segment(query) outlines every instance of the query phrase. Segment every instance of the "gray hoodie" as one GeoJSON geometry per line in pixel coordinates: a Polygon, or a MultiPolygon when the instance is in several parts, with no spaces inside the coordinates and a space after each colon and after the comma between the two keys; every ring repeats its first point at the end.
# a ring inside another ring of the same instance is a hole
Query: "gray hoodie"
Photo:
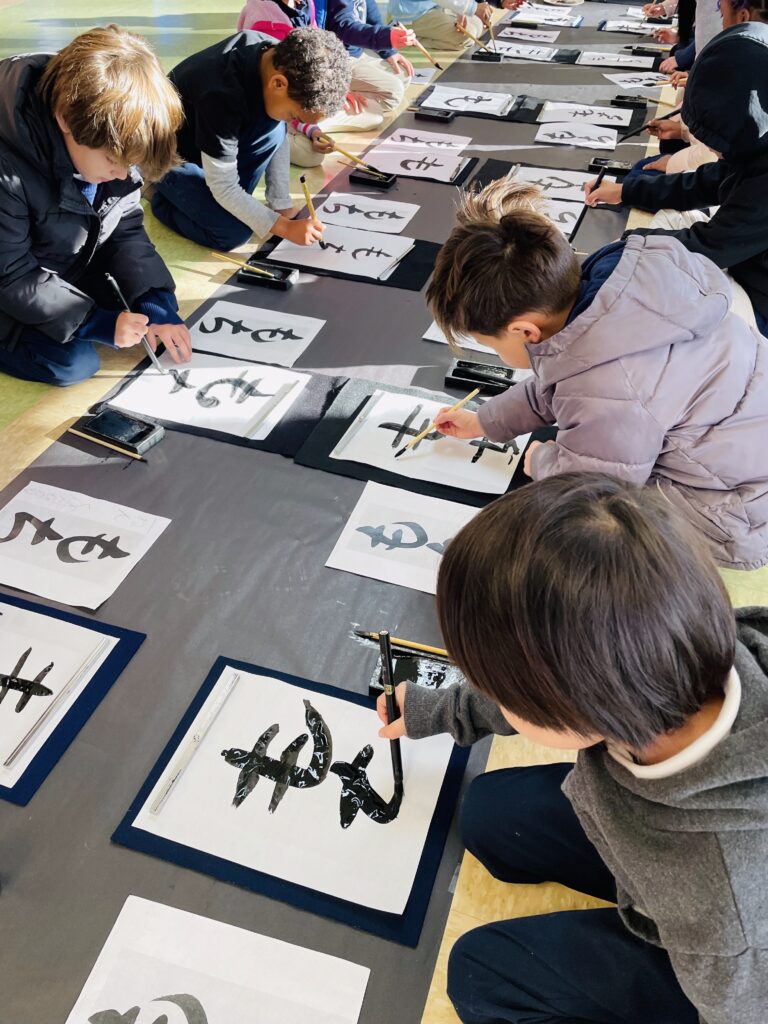
{"type": "Polygon", "coordinates": [[[556,443],[537,448],[531,461],[534,480],[577,469],[606,472],[635,483],[657,485],[710,543],[718,563],[737,568],[756,568],[768,562],[768,342],[730,311],[731,289],[726,275],[707,259],[688,251],[675,238],[632,235],[619,262],[586,309],[557,334],[540,343],[527,345],[534,377],[485,403],[479,412],[482,429],[490,439],[504,440],[556,421],[559,429],[556,443]]]}
{"type": "MultiPolygon", "coordinates": [[[[580,752],[564,786],[586,833],[617,880],[619,913],[628,929],[644,940],[666,948],[683,991],[698,1010],[702,1024],[765,1024],[768,1019],[768,694],[768,608],[747,608],[737,611],[738,637],[735,665],[742,687],[741,705],[729,735],[699,763],[665,779],[638,779],[609,755],[603,744],[580,752]]],[[[495,704],[466,685],[433,692],[408,684],[405,702],[405,726],[413,739],[447,731],[464,745],[493,732],[507,735],[511,731],[495,704]]]]}

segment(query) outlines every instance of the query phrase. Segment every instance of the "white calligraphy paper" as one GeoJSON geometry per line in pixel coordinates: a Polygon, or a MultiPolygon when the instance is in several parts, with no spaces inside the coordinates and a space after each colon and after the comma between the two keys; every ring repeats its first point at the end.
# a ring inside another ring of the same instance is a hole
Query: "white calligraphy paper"
{"type": "Polygon", "coordinates": [[[267,437],[298,398],[310,379],[308,374],[266,365],[238,362],[195,351],[188,363],[175,365],[166,353],[161,358],[161,364],[170,370],[167,374],[158,374],[150,369],[137,377],[122,391],[110,400],[110,404],[128,412],[189,426],[213,430],[252,440],[262,440],[267,437]]]}
{"type": "Polygon", "coordinates": [[[566,237],[570,238],[585,205],[569,201],[562,201],[554,199],[548,199],[546,211],[547,215],[560,229],[566,237]]]}
{"type": "MultiPolygon", "coordinates": [[[[494,350],[487,346],[481,344],[469,335],[460,335],[458,343],[461,348],[486,353],[495,354],[494,350]]],[[[422,337],[427,340],[444,344],[448,344],[446,337],[434,321],[433,321],[422,337]]]]}
{"type": "Polygon", "coordinates": [[[441,499],[412,493],[401,489],[368,482],[327,561],[325,566],[436,595],[437,574],[445,545],[477,513],[477,509],[441,499]]]}
{"type": "Polygon", "coordinates": [[[495,49],[499,53],[506,59],[518,59],[529,60],[539,62],[550,62],[554,58],[558,51],[554,48],[530,46],[498,39],[495,49]]]}
{"type": "Polygon", "coordinates": [[[632,119],[633,110],[626,108],[597,106],[567,102],[545,101],[537,118],[538,123],[545,123],[556,122],[561,123],[568,122],[627,127],[632,119]]]}
{"type": "Polygon", "coordinates": [[[644,68],[648,69],[653,68],[656,58],[652,56],[635,55],[630,53],[621,53],[605,51],[582,51],[577,58],[576,63],[583,66],[596,66],[644,68]]]}
{"type": "Polygon", "coordinates": [[[128,897],[65,1024],[199,1024],[357,1024],[369,975],[367,967],[134,896],[128,897]]]}
{"type": "Polygon", "coordinates": [[[411,80],[411,84],[424,85],[430,83],[437,72],[437,69],[433,67],[424,67],[422,68],[415,68],[411,80]]]}
{"type": "Polygon", "coordinates": [[[576,28],[583,22],[583,16],[576,16],[548,7],[530,4],[524,4],[521,8],[511,14],[508,20],[514,24],[531,25],[544,24],[576,28]]]}
{"type": "Polygon", "coordinates": [[[602,76],[621,88],[629,90],[646,88],[651,89],[660,88],[668,84],[669,80],[668,76],[652,71],[644,73],[611,74],[607,73],[602,76]]]}
{"type": "Polygon", "coordinates": [[[495,444],[483,438],[461,440],[432,431],[426,438],[398,458],[394,458],[396,452],[430,424],[440,410],[454,401],[446,397],[442,402],[410,395],[376,390],[331,453],[330,458],[359,462],[410,478],[477,492],[499,494],[507,489],[530,435],[524,435],[506,444],[495,444]]]}
{"type": "Polygon", "coordinates": [[[546,30],[530,29],[522,27],[512,27],[503,28],[498,34],[499,38],[508,39],[517,39],[526,42],[550,43],[555,41],[559,36],[559,30],[546,30]]]}
{"type": "Polygon", "coordinates": [[[628,19],[616,19],[608,20],[602,25],[601,30],[606,32],[629,33],[637,35],[647,35],[652,33],[654,26],[642,21],[628,19]]]}
{"type": "Polygon", "coordinates": [[[108,501],[41,483],[30,482],[0,510],[0,583],[66,604],[95,609],[114,592],[169,524],[170,520],[108,501]]]}
{"type": "Polygon", "coordinates": [[[429,150],[433,149],[458,153],[463,151],[472,141],[471,137],[447,133],[441,133],[421,129],[401,128],[394,131],[389,136],[377,143],[377,148],[384,146],[393,146],[413,145],[423,150],[429,150]]]}
{"type": "Polygon", "coordinates": [[[291,367],[326,323],[320,319],[253,307],[225,300],[218,300],[190,330],[195,351],[205,351],[224,356],[291,367]]]}
{"type": "Polygon", "coordinates": [[[310,269],[315,268],[374,279],[378,279],[395,267],[414,246],[414,238],[333,226],[329,226],[323,234],[324,248],[317,244],[305,247],[283,239],[266,258],[310,269]]]}
{"type": "MultiPolygon", "coordinates": [[[[564,200],[576,203],[584,203],[584,185],[595,178],[594,172],[583,172],[567,170],[528,166],[518,166],[513,175],[515,181],[525,182],[538,186],[547,197],[558,200],[564,200]]],[[[605,176],[604,181],[616,181],[615,177],[605,176]]]]}
{"type": "Polygon", "coordinates": [[[318,217],[323,223],[355,228],[368,231],[374,230],[385,234],[396,234],[402,231],[420,208],[418,205],[398,202],[353,194],[333,192],[315,209],[318,217]]]}
{"type": "Polygon", "coordinates": [[[134,827],[177,843],[341,899],[388,913],[401,914],[406,907],[452,750],[453,742],[446,734],[415,742],[402,740],[405,794],[398,815],[389,822],[373,821],[360,806],[348,828],[341,826],[342,775],[330,770],[324,779],[308,788],[283,787],[266,777],[246,774],[248,753],[263,751],[277,761],[294,738],[314,733],[296,760],[298,768],[311,767],[319,774],[318,751],[325,748],[324,768],[331,760],[349,766],[369,743],[373,754],[366,770],[369,783],[385,802],[395,792],[389,742],[379,738],[375,709],[292,685],[268,674],[256,674],[226,666],[135,820],[134,827]],[[184,758],[191,742],[195,753],[156,813],[152,813],[176,774],[176,759],[184,758]],[[322,719],[330,744],[310,724],[305,700],[322,719]],[[246,791],[238,806],[232,803],[242,785],[246,791]],[[213,717],[223,693],[230,692],[213,717]],[[364,866],[376,863],[376,871],[364,866]]]}
{"type": "Polygon", "coordinates": [[[599,126],[581,124],[574,122],[556,123],[542,124],[535,137],[535,142],[547,144],[570,145],[586,148],[605,150],[612,150],[616,147],[618,135],[615,129],[599,126]]]}
{"type": "Polygon", "coordinates": [[[75,624],[0,601],[0,786],[11,788],[17,783],[41,748],[86,687],[117,642],[115,638],[75,624]],[[14,688],[11,681],[3,678],[13,675],[24,683],[34,682],[31,694],[14,688]]]}
{"type": "Polygon", "coordinates": [[[377,169],[385,173],[414,178],[423,178],[445,182],[451,182],[461,173],[467,161],[461,154],[454,151],[446,151],[422,148],[415,145],[399,145],[383,143],[368,154],[368,161],[377,169]]]}
{"type": "Polygon", "coordinates": [[[508,94],[497,92],[481,92],[476,90],[442,86],[438,85],[422,103],[422,107],[430,109],[449,110],[461,113],[481,113],[496,116],[504,116],[512,106],[515,97],[508,94]]]}

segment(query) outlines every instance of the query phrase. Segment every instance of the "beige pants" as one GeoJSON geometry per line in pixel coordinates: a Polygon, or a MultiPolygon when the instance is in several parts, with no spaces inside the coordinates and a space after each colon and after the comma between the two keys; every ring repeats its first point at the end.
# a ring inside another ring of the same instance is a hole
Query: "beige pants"
{"type": "MultiPolygon", "coordinates": [[[[455,30],[456,14],[436,6],[407,26],[413,29],[420,41],[428,48],[440,50],[460,50],[470,43],[470,39],[455,30]]],[[[473,15],[468,17],[467,26],[468,31],[478,38],[483,34],[484,27],[480,20],[473,15]]]]}
{"type": "MultiPolygon", "coordinates": [[[[350,84],[350,91],[364,95],[368,101],[364,114],[376,116],[380,124],[385,115],[397,109],[403,100],[409,79],[401,74],[396,74],[389,64],[375,56],[364,53],[360,57],[352,58],[352,74],[350,84]]],[[[314,167],[322,164],[323,154],[315,151],[310,140],[304,135],[289,129],[291,164],[303,167],[314,167]]],[[[366,130],[377,125],[367,125],[361,129],[355,123],[356,115],[342,112],[321,123],[325,129],[332,127],[335,132],[361,130],[366,130]]]]}

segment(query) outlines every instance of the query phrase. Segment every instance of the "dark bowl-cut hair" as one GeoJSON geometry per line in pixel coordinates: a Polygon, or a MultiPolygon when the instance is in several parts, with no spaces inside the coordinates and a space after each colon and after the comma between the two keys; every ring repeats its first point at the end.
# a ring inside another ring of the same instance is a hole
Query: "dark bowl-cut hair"
{"type": "Polygon", "coordinates": [[[437,594],[439,617],[448,650],[471,684],[525,722],[543,728],[600,736],[638,748],[679,727],[710,698],[721,694],[735,655],[735,621],[730,602],[714,562],[691,527],[661,494],[598,473],[571,473],[533,483],[495,501],[468,523],[451,541],[440,565],[437,594]]]}
{"type": "Polygon", "coordinates": [[[288,95],[306,111],[328,116],[335,113],[341,109],[350,86],[351,64],[349,56],[342,42],[331,32],[314,28],[300,28],[290,32],[273,50],[273,63],[276,70],[284,74],[288,82],[288,95]]]}

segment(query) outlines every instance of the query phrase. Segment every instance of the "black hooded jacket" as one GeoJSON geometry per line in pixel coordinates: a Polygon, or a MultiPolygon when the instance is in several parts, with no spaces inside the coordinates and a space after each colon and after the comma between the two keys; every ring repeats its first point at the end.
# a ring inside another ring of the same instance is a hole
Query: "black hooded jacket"
{"type": "Polygon", "coordinates": [[[72,164],[58,126],[38,92],[37,86],[50,54],[16,56],[0,61],[0,348],[12,348],[24,326],[33,327],[54,342],[65,343],[96,308],[93,298],[77,284],[82,284],[98,253],[98,264],[113,275],[130,305],[154,290],[173,291],[174,285],[170,273],[145,233],[140,202],[141,177],[133,168],[126,180],[116,180],[100,184],[92,207],[76,185],[72,164]]]}
{"type": "Polygon", "coordinates": [[[693,136],[723,157],[692,172],[661,176],[641,175],[623,185],[622,202],[653,212],[663,209],[688,210],[703,209],[720,204],[712,219],[682,230],[638,229],[631,233],[672,235],[693,252],[702,254],[730,273],[746,290],[758,315],[768,321],[768,24],[747,21],[718,34],[700,53],[687,82],[682,117],[693,136]]]}

